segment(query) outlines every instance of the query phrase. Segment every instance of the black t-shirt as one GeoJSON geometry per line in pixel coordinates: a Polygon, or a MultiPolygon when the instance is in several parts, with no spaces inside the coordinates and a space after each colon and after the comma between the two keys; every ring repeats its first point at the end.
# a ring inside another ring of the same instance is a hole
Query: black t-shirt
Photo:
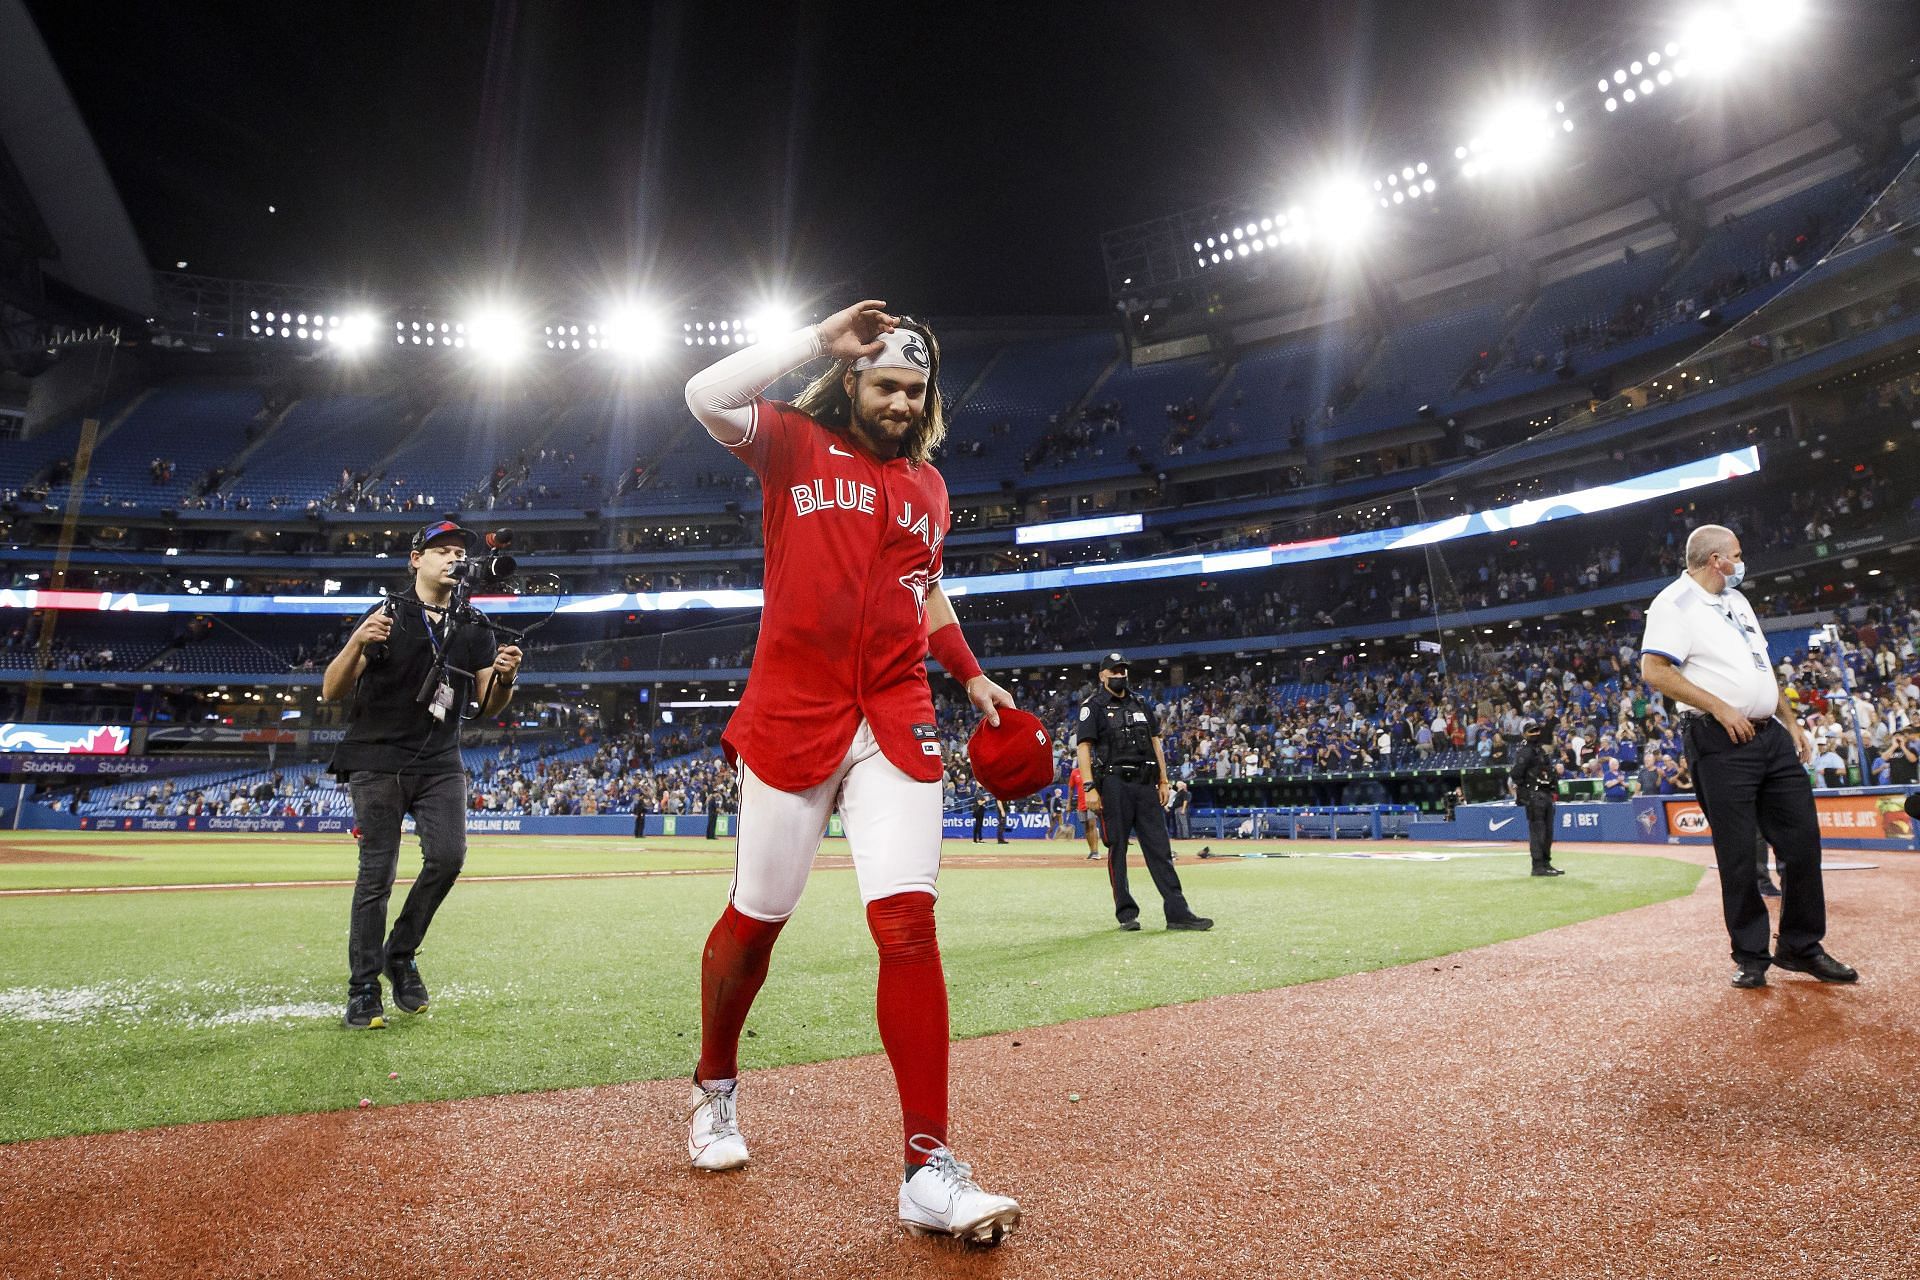
{"type": "Polygon", "coordinates": [[[1919,779],[1920,771],[1915,762],[1907,759],[1904,751],[1895,750],[1887,753],[1890,783],[1897,785],[1912,785],[1919,779]]]}
{"type": "Polygon", "coordinates": [[[461,772],[463,766],[459,751],[459,717],[475,696],[476,676],[492,665],[496,648],[490,629],[472,622],[447,627],[410,595],[401,598],[384,658],[370,658],[350,697],[348,732],[335,749],[329,771],[342,779],[356,771],[425,775],[461,772]],[[454,702],[444,720],[435,720],[418,697],[436,658],[435,638],[447,652],[454,702]]]}

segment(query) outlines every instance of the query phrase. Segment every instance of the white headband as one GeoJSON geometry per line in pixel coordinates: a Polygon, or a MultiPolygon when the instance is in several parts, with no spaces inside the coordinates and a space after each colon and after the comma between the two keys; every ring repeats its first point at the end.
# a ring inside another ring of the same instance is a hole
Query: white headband
{"type": "Polygon", "coordinates": [[[901,327],[879,336],[883,349],[878,355],[858,357],[852,367],[855,372],[881,368],[903,368],[930,375],[930,355],[925,337],[910,329],[901,327]]]}

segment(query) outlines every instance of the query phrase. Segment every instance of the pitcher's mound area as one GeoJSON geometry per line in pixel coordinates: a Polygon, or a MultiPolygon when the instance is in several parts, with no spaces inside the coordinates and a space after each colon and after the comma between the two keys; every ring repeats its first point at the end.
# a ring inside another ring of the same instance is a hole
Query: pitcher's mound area
{"type": "Polygon", "coordinates": [[[755,1161],[739,1174],[696,1177],[684,1166],[681,1082],[668,1082],[55,1140],[0,1148],[0,1275],[845,1277],[849,1276],[1166,1277],[1760,1276],[1913,1277],[1920,1243],[1920,1026],[1920,863],[1890,856],[1880,870],[1829,878],[1832,950],[1864,972],[1860,986],[1840,989],[1776,971],[1767,991],[1731,990],[1714,878],[1688,898],[1448,958],[1304,986],[967,1042],[953,1050],[955,1145],[987,1188],[1019,1197],[1028,1210],[1022,1231],[991,1253],[904,1235],[893,1223],[899,1120],[885,1061],[867,1058],[748,1075],[740,1109],[755,1161]]]}

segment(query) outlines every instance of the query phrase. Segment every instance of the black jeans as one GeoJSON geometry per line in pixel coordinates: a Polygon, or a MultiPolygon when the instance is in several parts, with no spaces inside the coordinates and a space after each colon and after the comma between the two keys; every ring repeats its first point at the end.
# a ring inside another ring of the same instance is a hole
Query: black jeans
{"type": "Polygon", "coordinates": [[[349,940],[350,987],[376,986],[387,959],[410,958],[419,947],[434,916],[461,871],[466,853],[466,774],[400,775],[356,770],[348,780],[359,836],[359,870],[353,896],[349,940]],[[409,893],[390,937],[386,936],[387,905],[396,874],[404,815],[413,814],[423,853],[423,869],[409,893]]]}
{"type": "Polygon", "coordinates": [[[1782,893],[1777,949],[1796,956],[1818,949],[1827,929],[1819,831],[1811,785],[1787,729],[1769,719],[1746,744],[1735,745],[1723,727],[1711,717],[1695,715],[1687,720],[1683,739],[1701,807],[1710,825],[1721,884],[1723,911],[1736,964],[1764,963],[1770,959],[1768,914],[1754,870],[1756,840],[1762,838],[1773,847],[1782,893]]]}
{"type": "Polygon", "coordinates": [[[1150,876],[1162,897],[1168,922],[1193,918],[1194,913],[1188,905],[1172,863],[1170,842],[1167,835],[1165,810],[1160,803],[1156,783],[1130,783],[1110,774],[1098,786],[1103,808],[1098,816],[1102,835],[1108,847],[1109,873],[1117,918],[1122,924],[1138,919],[1139,907],[1129,890],[1126,856],[1130,839],[1137,834],[1150,876]]]}

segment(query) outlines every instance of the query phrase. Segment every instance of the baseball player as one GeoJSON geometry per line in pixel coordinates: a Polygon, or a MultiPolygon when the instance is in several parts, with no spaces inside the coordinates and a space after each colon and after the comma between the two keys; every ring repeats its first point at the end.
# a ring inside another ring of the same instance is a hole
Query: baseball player
{"type": "Polygon", "coordinates": [[[1012,696],[981,673],[940,585],[943,541],[950,523],[946,486],[929,459],[944,435],[937,342],[926,325],[886,313],[883,301],[863,301],[814,326],[738,351],[689,380],[686,403],[710,435],[754,471],[763,489],[764,606],[750,679],[722,740],[741,777],[736,862],[727,906],[706,943],[702,963],[702,1045],[689,1105],[688,1150],[696,1170],[739,1168],[749,1158],[736,1116],[738,1040],[779,932],[798,902],[833,808],[841,813],[869,926],[879,950],[877,1022],[898,1088],[905,1138],[899,1217],[908,1230],[992,1243],[1018,1224],[1022,1210],[1012,1199],[983,1192],[948,1147],[948,1005],[933,913],[942,836],[942,751],[923,660],[931,653],[993,725],[1012,696]],[[765,386],[822,355],[834,362],[790,405],[762,399],[765,386]]]}

